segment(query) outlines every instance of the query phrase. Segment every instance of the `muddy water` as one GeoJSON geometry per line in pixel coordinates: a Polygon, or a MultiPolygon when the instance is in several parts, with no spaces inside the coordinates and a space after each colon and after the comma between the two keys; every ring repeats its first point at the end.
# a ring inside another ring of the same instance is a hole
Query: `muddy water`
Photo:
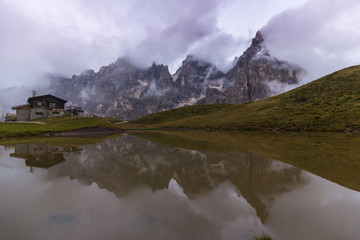
{"type": "Polygon", "coordinates": [[[360,192],[349,189],[290,165],[265,157],[237,151],[221,152],[188,150],[155,143],[132,136],[125,135],[96,144],[80,146],[61,146],[34,144],[22,144],[6,147],[0,145],[0,239],[200,239],[250,239],[254,236],[265,233],[278,240],[289,239],[360,239],[360,192]]]}

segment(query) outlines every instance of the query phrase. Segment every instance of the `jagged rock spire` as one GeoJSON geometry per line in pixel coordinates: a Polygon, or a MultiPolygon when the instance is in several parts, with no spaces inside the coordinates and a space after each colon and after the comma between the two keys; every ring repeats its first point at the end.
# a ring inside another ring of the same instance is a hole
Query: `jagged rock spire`
{"type": "Polygon", "coordinates": [[[261,32],[259,31],[258,30],[255,36],[252,40],[252,44],[251,45],[243,54],[239,59],[237,63],[239,65],[243,66],[247,65],[252,58],[256,56],[256,54],[263,50],[265,50],[266,54],[264,55],[268,55],[264,42],[264,38],[261,32]]]}
{"type": "Polygon", "coordinates": [[[262,33],[259,31],[258,30],[254,39],[252,41],[253,44],[257,44],[263,42],[264,40],[262,33]]]}

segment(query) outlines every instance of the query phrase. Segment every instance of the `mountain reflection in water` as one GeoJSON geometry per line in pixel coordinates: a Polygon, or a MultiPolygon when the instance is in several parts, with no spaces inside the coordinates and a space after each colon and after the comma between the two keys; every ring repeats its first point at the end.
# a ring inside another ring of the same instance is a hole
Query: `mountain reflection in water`
{"type": "Polygon", "coordinates": [[[98,144],[86,146],[80,156],[74,155],[68,156],[67,161],[56,168],[50,169],[48,175],[54,177],[68,176],[72,179],[76,179],[85,184],[89,185],[94,182],[100,187],[112,192],[119,197],[123,196],[143,185],[148,186],[154,191],[168,188],[170,180],[174,179],[189,199],[193,199],[197,196],[213,190],[223,182],[231,182],[236,188],[238,194],[242,196],[255,208],[258,215],[264,222],[268,216],[267,207],[274,196],[293,189],[308,182],[301,174],[301,170],[267,158],[246,153],[236,152],[227,153],[207,152],[201,152],[181,149],[155,143],[128,135],[116,139],[108,140],[98,144]]]}
{"type": "MultiPolygon", "coordinates": [[[[278,208],[280,200],[287,204],[283,197],[296,192],[300,192],[313,182],[316,177],[290,165],[252,154],[234,151],[226,153],[207,151],[186,150],[155,143],[128,134],[96,144],[74,148],[28,144],[16,145],[11,156],[25,158],[27,166],[48,168],[47,170],[37,169],[32,173],[25,172],[20,175],[16,176],[23,185],[19,185],[13,190],[1,188],[0,194],[17,198],[14,205],[27,206],[38,211],[38,222],[30,217],[35,211],[20,207],[16,216],[28,215],[16,224],[30,224],[29,228],[37,228],[38,233],[30,233],[26,239],[45,239],[51,236],[52,239],[169,239],[246,239],[253,234],[274,231],[277,240],[289,233],[285,231],[279,232],[279,223],[270,215],[274,208],[278,208]],[[28,203],[26,195],[21,194],[22,188],[29,189],[34,188],[30,194],[28,203]],[[54,230],[60,233],[54,237],[50,234],[54,230]]],[[[10,229],[15,228],[7,221],[3,221],[4,232],[11,236],[11,230],[4,230],[6,226],[10,229]]],[[[0,209],[6,208],[7,201],[0,200],[0,209]]],[[[13,213],[5,211],[0,220],[4,219],[13,213]]],[[[294,235],[292,239],[305,239],[301,236],[294,235]]],[[[5,170],[0,167],[0,176],[5,170]]],[[[23,167],[17,170],[23,172],[23,167]]],[[[317,239],[307,236],[307,239],[317,239]]]]}

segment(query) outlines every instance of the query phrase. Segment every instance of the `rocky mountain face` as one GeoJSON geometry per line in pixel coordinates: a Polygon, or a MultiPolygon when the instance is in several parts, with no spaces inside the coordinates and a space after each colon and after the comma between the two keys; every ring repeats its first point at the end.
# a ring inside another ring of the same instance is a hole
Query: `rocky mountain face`
{"type": "Polygon", "coordinates": [[[224,102],[229,103],[244,103],[263,99],[279,93],[275,86],[281,87],[282,85],[297,84],[299,75],[304,74],[304,70],[300,67],[293,65],[270,56],[269,52],[264,44],[264,40],[261,33],[257,32],[256,36],[252,41],[251,45],[236,62],[235,66],[226,73],[225,77],[229,85],[218,88],[207,88],[206,93],[206,97],[199,102],[209,104],[224,102]]]}
{"type": "Polygon", "coordinates": [[[172,76],[167,66],[154,64],[150,68],[144,69],[138,68],[129,58],[120,58],[115,62],[107,66],[102,67],[97,73],[92,70],[88,70],[79,75],[68,79],[54,76],[50,80],[50,88],[48,92],[68,100],[70,105],[82,106],[87,113],[116,117],[125,120],[132,120],[153,113],[182,106],[196,104],[231,103],[239,104],[266,98],[277,93],[273,86],[293,84],[298,83],[298,76],[305,71],[301,68],[271,57],[264,44],[263,36],[258,32],[251,45],[237,61],[234,67],[226,73],[220,71],[212,64],[199,60],[192,56],[187,56],[182,65],[172,76]]]}

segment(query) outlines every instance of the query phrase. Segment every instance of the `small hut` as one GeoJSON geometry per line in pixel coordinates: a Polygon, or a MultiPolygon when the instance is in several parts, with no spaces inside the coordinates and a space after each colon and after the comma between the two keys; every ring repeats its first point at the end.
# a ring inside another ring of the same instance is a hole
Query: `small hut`
{"type": "Polygon", "coordinates": [[[75,112],[74,109],[75,108],[65,109],[65,105],[67,101],[58,97],[54,96],[50,94],[38,96],[37,97],[34,93],[33,97],[28,98],[27,104],[20,105],[12,107],[12,110],[16,110],[16,121],[26,121],[43,118],[50,118],[59,116],[70,115],[76,115],[83,112],[80,108],[76,108],[75,112]]]}

